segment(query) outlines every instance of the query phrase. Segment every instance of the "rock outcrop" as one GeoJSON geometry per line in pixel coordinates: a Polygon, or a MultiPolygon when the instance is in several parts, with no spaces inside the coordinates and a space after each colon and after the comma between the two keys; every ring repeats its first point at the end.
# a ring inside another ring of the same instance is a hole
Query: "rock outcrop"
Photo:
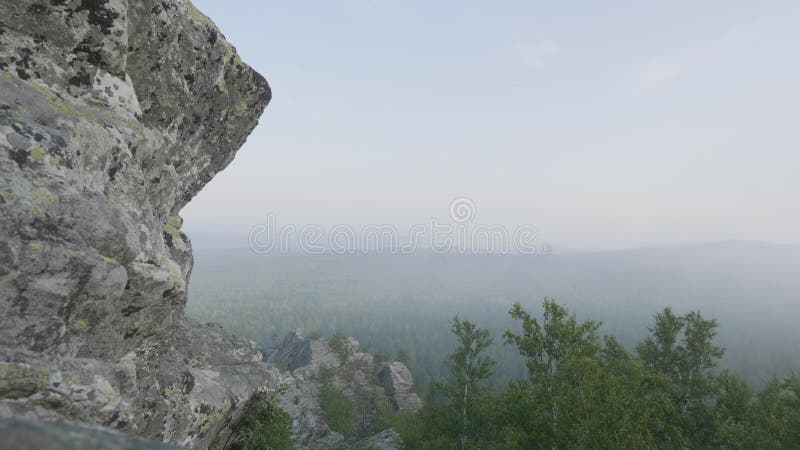
{"type": "Polygon", "coordinates": [[[191,242],[181,230],[180,210],[216,173],[225,168],[256,124],[271,95],[267,82],[243,62],[215,25],[187,0],[18,0],[0,2],[0,417],[77,420],[101,424],[128,433],[195,448],[204,448],[239,415],[241,407],[257,388],[277,389],[278,372],[261,362],[262,354],[255,345],[214,326],[200,326],[183,319],[192,264],[191,242]]]}
{"type": "Polygon", "coordinates": [[[0,419],[0,436],[2,436],[2,448],[6,450],[43,450],[47,449],[60,450],[178,450],[180,447],[128,436],[122,433],[91,425],[78,423],[29,421],[16,419],[6,420],[0,419]]]}
{"type": "Polygon", "coordinates": [[[421,405],[419,398],[410,390],[413,383],[410,372],[401,362],[376,363],[372,355],[359,351],[359,343],[351,337],[339,336],[329,341],[305,338],[300,330],[286,336],[280,345],[270,353],[268,360],[287,370],[282,373],[282,385],[284,389],[278,399],[280,406],[291,415],[293,439],[297,449],[341,449],[373,446],[380,449],[400,449],[400,437],[392,430],[383,430],[376,435],[372,435],[387,415],[414,410],[421,405]],[[355,408],[357,419],[352,430],[331,430],[325,420],[326,416],[321,403],[321,392],[326,385],[342,393],[355,408]],[[403,382],[396,381],[394,385],[383,384],[377,376],[381,373],[399,374],[403,382]],[[404,410],[397,407],[403,405],[404,410]]]}
{"type": "Polygon", "coordinates": [[[413,379],[410,370],[402,362],[392,362],[383,366],[378,373],[377,376],[384,388],[386,393],[390,396],[397,410],[401,412],[414,411],[421,407],[421,400],[417,394],[413,391],[413,379]]]}
{"type": "Polygon", "coordinates": [[[363,449],[398,450],[402,450],[402,439],[393,429],[387,429],[373,436],[361,440],[353,444],[352,448],[363,449]]]}

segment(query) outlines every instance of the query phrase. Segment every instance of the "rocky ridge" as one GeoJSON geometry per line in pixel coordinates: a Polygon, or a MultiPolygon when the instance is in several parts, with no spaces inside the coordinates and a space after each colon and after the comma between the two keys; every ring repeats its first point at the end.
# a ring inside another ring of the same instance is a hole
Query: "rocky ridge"
{"type": "Polygon", "coordinates": [[[293,440],[297,449],[337,449],[373,447],[386,450],[399,449],[401,445],[400,437],[391,429],[379,430],[386,415],[417,410],[421,404],[419,397],[413,392],[413,380],[407,367],[401,362],[376,363],[373,356],[359,351],[359,343],[351,337],[340,336],[327,340],[306,338],[299,330],[286,336],[281,343],[268,355],[268,360],[285,370],[282,374],[282,391],[278,398],[279,405],[291,415],[293,440]],[[331,429],[325,421],[325,413],[321,404],[321,393],[325,385],[331,386],[342,393],[355,407],[357,419],[352,430],[339,430],[349,432],[347,437],[331,429]]]}
{"type": "Polygon", "coordinates": [[[272,95],[265,79],[241,61],[217,27],[187,0],[18,0],[0,2],[0,418],[63,419],[99,424],[131,434],[191,448],[208,448],[236,419],[255,390],[277,390],[279,373],[265,363],[258,347],[213,325],[199,325],[183,318],[193,261],[191,246],[178,213],[211,178],[228,165],[253,128],[272,95]]]}

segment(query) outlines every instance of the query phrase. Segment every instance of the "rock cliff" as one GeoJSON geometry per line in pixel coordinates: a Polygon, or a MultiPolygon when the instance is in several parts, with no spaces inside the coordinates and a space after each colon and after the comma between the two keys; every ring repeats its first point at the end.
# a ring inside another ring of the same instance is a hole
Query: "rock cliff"
{"type": "Polygon", "coordinates": [[[194,324],[183,318],[192,263],[191,242],[181,230],[179,212],[214,175],[227,166],[256,124],[271,95],[267,82],[241,60],[216,26],[187,0],[0,0],[0,417],[76,420],[101,424],[131,434],[189,447],[205,448],[241,413],[241,407],[256,389],[277,389],[278,372],[261,362],[262,354],[254,344],[214,326],[194,324]]]}

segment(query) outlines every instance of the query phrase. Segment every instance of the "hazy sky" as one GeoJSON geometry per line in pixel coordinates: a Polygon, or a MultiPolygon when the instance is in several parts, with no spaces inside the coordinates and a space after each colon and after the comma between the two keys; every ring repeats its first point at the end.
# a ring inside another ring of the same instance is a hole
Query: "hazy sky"
{"type": "Polygon", "coordinates": [[[271,212],[280,223],[332,225],[394,224],[402,228],[434,217],[446,219],[452,198],[468,196],[477,204],[477,223],[509,225],[534,224],[541,240],[555,246],[594,249],[680,242],[739,239],[800,243],[800,5],[797,1],[544,2],[520,1],[243,1],[195,0],[195,5],[214,20],[246,61],[265,76],[273,88],[273,99],[259,125],[233,163],[204,189],[183,212],[188,230],[241,230],[262,222],[271,212]]]}

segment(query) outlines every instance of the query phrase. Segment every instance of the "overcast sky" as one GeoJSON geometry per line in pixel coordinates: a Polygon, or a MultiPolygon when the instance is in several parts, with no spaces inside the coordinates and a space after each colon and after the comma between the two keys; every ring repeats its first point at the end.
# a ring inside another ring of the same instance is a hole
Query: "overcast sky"
{"type": "Polygon", "coordinates": [[[800,244],[800,4],[796,1],[545,2],[521,1],[243,1],[195,0],[196,6],[214,20],[246,61],[269,80],[274,99],[236,160],[204,189],[182,213],[188,230],[243,230],[274,214],[279,223],[333,225],[393,224],[403,229],[433,217],[447,219],[451,200],[466,196],[477,204],[476,222],[509,226],[532,224],[538,228],[538,238],[560,248],[605,249],[646,245],[737,239],[800,244]]]}

